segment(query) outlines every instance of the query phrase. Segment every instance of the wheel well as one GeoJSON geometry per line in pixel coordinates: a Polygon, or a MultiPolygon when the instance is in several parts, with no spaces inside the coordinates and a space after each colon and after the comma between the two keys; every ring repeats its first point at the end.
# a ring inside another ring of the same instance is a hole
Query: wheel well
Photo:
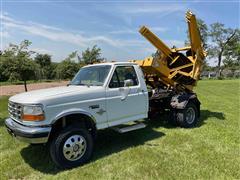
{"type": "Polygon", "coordinates": [[[94,138],[96,135],[96,125],[93,119],[87,115],[79,113],[75,114],[73,114],[67,115],[58,119],[52,126],[52,129],[50,134],[49,139],[50,140],[64,128],[69,127],[67,126],[74,125],[75,127],[79,127],[87,129],[92,135],[94,138]]]}

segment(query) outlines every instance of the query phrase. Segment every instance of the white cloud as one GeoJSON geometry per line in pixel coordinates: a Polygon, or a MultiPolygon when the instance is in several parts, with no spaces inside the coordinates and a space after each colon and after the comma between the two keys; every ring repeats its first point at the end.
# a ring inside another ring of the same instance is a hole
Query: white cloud
{"type": "MultiPolygon", "coordinates": [[[[147,41],[143,38],[138,40],[139,39],[119,39],[110,37],[110,35],[117,34],[138,34],[138,30],[136,29],[125,28],[118,30],[110,32],[108,36],[100,35],[88,36],[84,33],[80,31],[65,30],[54,26],[51,26],[34,22],[20,21],[13,18],[7,14],[3,14],[1,18],[6,38],[13,32],[16,31],[37,36],[42,37],[54,42],[62,42],[62,44],[68,43],[69,44],[76,45],[79,47],[85,48],[95,44],[109,45],[111,47],[103,49],[103,51],[107,52],[104,57],[111,55],[110,57],[126,57],[144,58],[145,55],[155,52],[155,48],[147,41]],[[110,48],[113,47],[114,49],[110,48]]],[[[40,53],[44,53],[51,54],[55,56],[64,56],[63,52],[54,52],[46,49],[39,47],[35,47],[30,50],[32,50],[40,53]]],[[[170,46],[174,45],[180,47],[185,43],[178,40],[165,40],[164,42],[170,46]]],[[[168,28],[156,27],[149,27],[154,32],[164,32],[168,30],[168,28]]]]}
{"type": "Polygon", "coordinates": [[[149,53],[149,57],[152,53],[156,52],[156,49],[153,47],[147,47],[142,49],[146,52],[149,53]]]}
{"type": "Polygon", "coordinates": [[[155,32],[166,32],[168,29],[169,28],[159,27],[150,27],[151,30],[155,32]]]}
{"type": "Polygon", "coordinates": [[[81,47],[88,47],[89,43],[103,42],[108,44],[112,46],[117,46],[121,45],[121,41],[120,43],[119,40],[114,40],[105,36],[96,36],[88,37],[84,36],[80,33],[77,33],[67,32],[59,28],[42,24],[30,22],[24,22],[18,21],[8,16],[2,14],[1,18],[3,26],[7,29],[15,28],[24,32],[43,37],[53,41],[63,42],[77,45],[81,47]]]}
{"type": "Polygon", "coordinates": [[[109,32],[111,34],[135,34],[138,32],[130,29],[123,29],[121,30],[117,30],[109,32]]]}
{"type": "Polygon", "coordinates": [[[36,52],[36,53],[45,54],[49,54],[53,55],[54,53],[54,52],[47,49],[41,48],[35,47],[37,48],[32,48],[29,50],[36,52]]]}
{"type": "Polygon", "coordinates": [[[134,18],[139,17],[143,18],[148,17],[155,16],[155,18],[162,19],[166,18],[169,14],[173,14],[174,13],[177,15],[178,12],[185,12],[188,8],[188,4],[186,3],[166,3],[159,1],[158,3],[157,1],[153,2],[136,2],[132,1],[134,2],[122,3],[117,3],[112,5],[111,8],[107,8],[105,4],[101,5],[96,5],[99,11],[102,11],[107,13],[113,16],[113,17],[117,17],[121,22],[122,24],[123,22],[127,25],[133,25],[134,19],[134,18]]]}
{"type": "MultiPolygon", "coordinates": [[[[115,47],[139,46],[142,46],[144,41],[142,40],[132,40],[114,39],[106,36],[100,35],[91,36],[87,36],[81,32],[67,32],[60,28],[37,23],[33,22],[24,22],[16,20],[8,16],[4,15],[0,17],[5,30],[6,28],[5,35],[9,35],[9,32],[7,30],[19,30],[25,33],[34,35],[46,38],[47,39],[56,42],[62,42],[76,45],[84,48],[89,47],[91,43],[92,44],[101,42],[109,45],[115,47]]],[[[127,32],[121,31],[115,31],[117,32],[112,32],[112,34],[126,33],[127,32]]],[[[135,31],[131,30],[127,33],[133,33],[135,31]]],[[[134,33],[137,33],[137,29],[136,32],[134,33]]]]}
{"type": "Polygon", "coordinates": [[[42,24],[30,21],[29,23],[32,25],[46,29],[58,31],[64,31],[60,28],[56,27],[42,24]]]}
{"type": "Polygon", "coordinates": [[[9,38],[10,37],[10,33],[6,31],[3,30],[1,33],[1,36],[4,38],[9,38]]]}
{"type": "Polygon", "coordinates": [[[180,4],[157,4],[152,3],[154,4],[148,5],[134,6],[129,6],[121,7],[122,13],[137,14],[156,13],[160,13],[158,14],[161,15],[161,13],[172,13],[178,11],[185,11],[186,9],[186,5],[180,4]]]}
{"type": "MultiPolygon", "coordinates": [[[[130,29],[124,28],[126,29],[117,30],[109,32],[111,34],[117,34],[115,35],[124,34],[136,34],[138,33],[138,29],[130,29]]],[[[166,32],[168,29],[169,28],[159,27],[150,27],[151,30],[155,32],[166,32]]]]}
{"type": "Polygon", "coordinates": [[[180,47],[184,47],[184,41],[180,40],[173,40],[169,39],[164,41],[170,48],[173,46],[175,46],[179,48],[180,47]]]}
{"type": "MultiPolygon", "coordinates": [[[[173,48],[171,47],[176,46],[177,48],[184,47],[184,41],[178,40],[163,39],[163,41],[169,48],[173,48]]],[[[153,54],[156,50],[156,48],[152,45],[146,41],[146,43],[143,43],[141,47],[143,51],[145,51],[149,53],[151,53],[148,55],[151,55],[152,52],[153,54]]]]}

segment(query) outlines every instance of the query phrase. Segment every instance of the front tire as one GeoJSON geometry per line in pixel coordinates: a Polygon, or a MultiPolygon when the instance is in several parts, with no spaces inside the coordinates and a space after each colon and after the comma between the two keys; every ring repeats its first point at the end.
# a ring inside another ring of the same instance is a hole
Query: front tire
{"type": "Polygon", "coordinates": [[[176,120],[177,124],[181,126],[182,127],[186,128],[190,128],[194,127],[198,124],[199,118],[198,111],[196,105],[192,102],[190,101],[183,110],[177,110],[176,114],[175,115],[176,120]]]}
{"type": "Polygon", "coordinates": [[[92,136],[89,132],[89,131],[83,128],[77,128],[71,126],[61,131],[58,136],[55,137],[52,141],[50,145],[50,154],[52,159],[57,166],[61,168],[66,169],[76,167],[81,165],[85,163],[91,158],[93,150],[93,140],[92,136]]]}

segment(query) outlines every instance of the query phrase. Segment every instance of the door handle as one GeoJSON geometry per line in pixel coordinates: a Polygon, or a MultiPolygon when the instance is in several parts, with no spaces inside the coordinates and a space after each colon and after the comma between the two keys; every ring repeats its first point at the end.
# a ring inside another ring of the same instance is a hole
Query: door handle
{"type": "Polygon", "coordinates": [[[89,108],[94,109],[96,109],[100,107],[99,105],[92,105],[90,106],[89,107],[89,108]]]}

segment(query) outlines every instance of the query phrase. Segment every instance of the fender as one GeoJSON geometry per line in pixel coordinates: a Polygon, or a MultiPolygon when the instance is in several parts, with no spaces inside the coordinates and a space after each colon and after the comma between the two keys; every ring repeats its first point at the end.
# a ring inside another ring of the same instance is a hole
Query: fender
{"type": "Polygon", "coordinates": [[[184,109],[189,101],[189,100],[193,100],[197,107],[200,112],[200,104],[201,104],[197,97],[198,96],[194,93],[182,93],[184,94],[179,94],[172,97],[171,100],[170,104],[173,109],[184,109]]]}
{"type": "Polygon", "coordinates": [[[51,124],[53,124],[58,120],[63,117],[68,116],[66,115],[77,114],[83,114],[87,116],[92,119],[93,123],[96,124],[96,120],[94,116],[92,114],[85,110],[76,108],[71,108],[73,109],[70,109],[63,111],[57,115],[54,119],[51,124]]]}

